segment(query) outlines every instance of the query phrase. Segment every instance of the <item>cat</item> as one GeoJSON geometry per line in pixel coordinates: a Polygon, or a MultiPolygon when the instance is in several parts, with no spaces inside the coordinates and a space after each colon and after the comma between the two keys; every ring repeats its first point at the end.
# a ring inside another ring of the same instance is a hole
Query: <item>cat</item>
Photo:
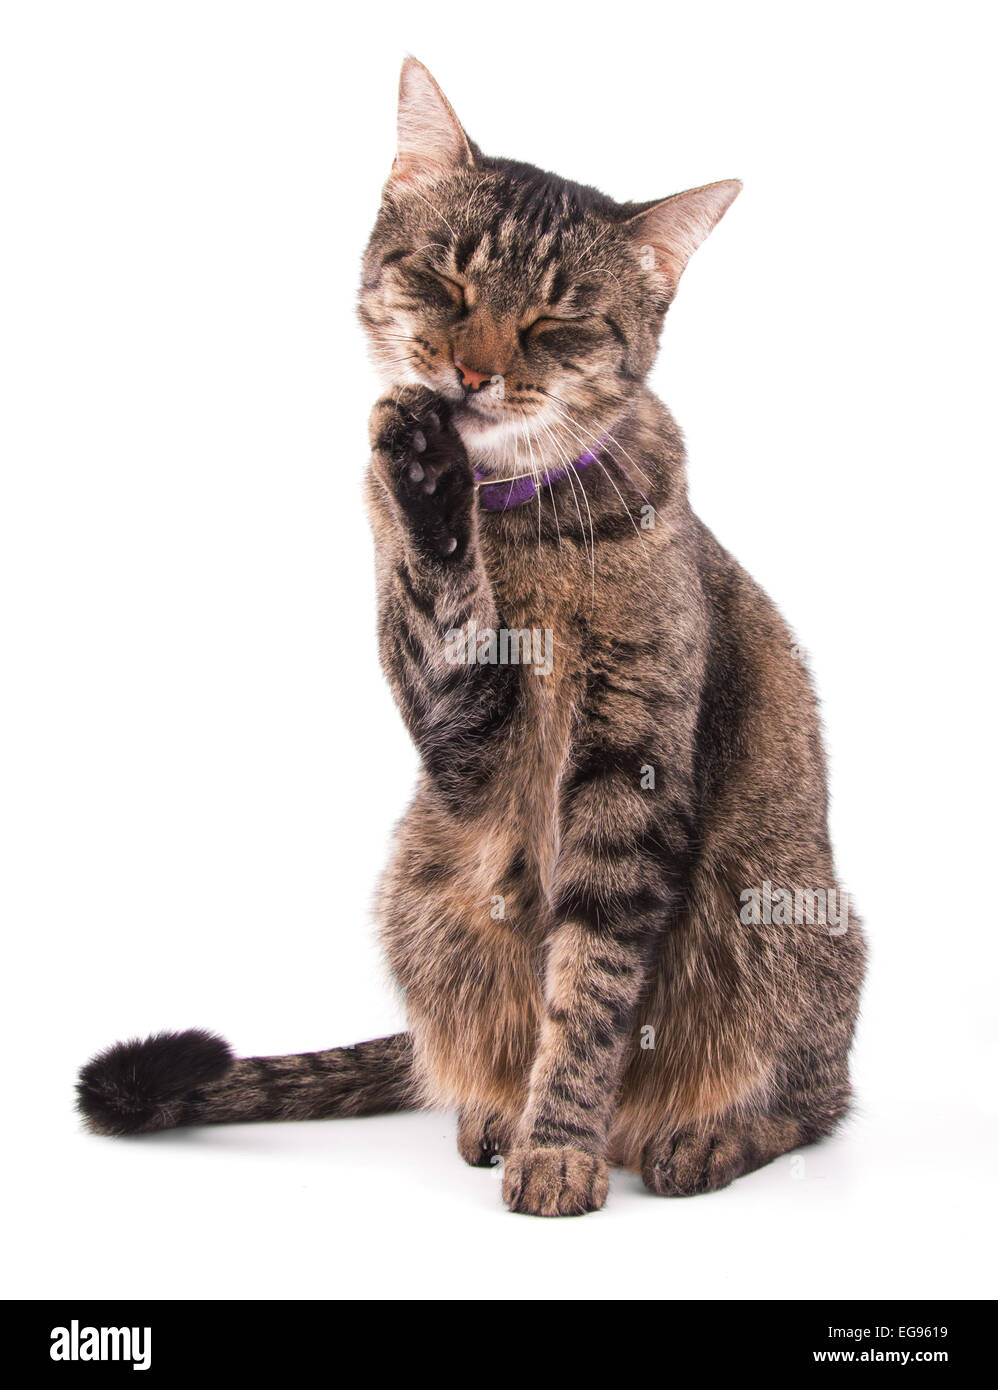
{"type": "Polygon", "coordinates": [[[211,1122],[319,1118],[441,1106],[458,1111],[458,1151],[472,1165],[502,1164],[502,1196],[511,1210],[545,1216],[581,1214],[603,1206],[613,1165],[636,1171],[653,1194],[679,1196],[711,1191],[832,1130],[849,1107],[848,1057],[864,968],[863,930],[854,915],[823,922],[820,905],[837,891],[828,831],[825,768],[813,690],[792,636],[772,604],[689,509],[678,426],[645,384],[684,265],[740,192],[738,181],[715,183],[651,203],[625,203],[525,164],[481,154],[428,71],[412,58],[401,69],[396,156],[364,260],[358,310],[386,391],[371,413],[367,496],[375,542],[380,658],[422,762],[417,792],[397,832],[378,900],[384,947],[407,1004],[408,1032],[322,1053],[236,1060],[220,1037],[198,1030],[115,1045],[82,1069],[77,1102],[91,1130],[114,1135],[211,1122]],[[778,915],[757,908],[764,892],[803,907],[778,915]]]}

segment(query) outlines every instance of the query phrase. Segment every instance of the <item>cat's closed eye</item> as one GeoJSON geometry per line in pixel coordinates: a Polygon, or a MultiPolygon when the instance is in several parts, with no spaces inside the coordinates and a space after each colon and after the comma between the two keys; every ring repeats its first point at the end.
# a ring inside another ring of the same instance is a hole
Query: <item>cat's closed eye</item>
{"type": "Polygon", "coordinates": [[[548,329],[586,322],[585,317],[575,317],[540,315],[528,323],[521,331],[525,333],[540,332],[548,329]]]}
{"type": "Polygon", "coordinates": [[[436,278],[448,293],[456,310],[462,315],[466,315],[470,307],[468,292],[465,286],[438,271],[431,269],[429,273],[436,278]]]}
{"type": "Polygon", "coordinates": [[[420,307],[451,312],[460,318],[467,314],[471,306],[467,288],[435,267],[413,258],[412,253],[404,253],[393,260],[397,276],[406,291],[416,299],[420,307]]]}
{"type": "Polygon", "coordinates": [[[555,350],[558,344],[563,344],[569,339],[569,335],[574,337],[580,332],[592,327],[595,321],[591,315],[567,316],[557,316],[542,314],[529,321],[518,330],[518,335],[521,351],[527,352],[532,344],[536,346],[545,346],[555,350]]]}

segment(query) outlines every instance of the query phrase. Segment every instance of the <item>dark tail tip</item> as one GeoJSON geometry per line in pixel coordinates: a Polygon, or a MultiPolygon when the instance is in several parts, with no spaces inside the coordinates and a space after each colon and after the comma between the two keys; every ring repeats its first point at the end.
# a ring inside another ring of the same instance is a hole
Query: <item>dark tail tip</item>
{"type": "Polygon", "coordinates": [[[145,1039],[118,1043],[97,1055],[81,1070],[77,1086],[77,1107],[90,1131],[104,1135],[123,1135],[171,1127],[174,1121],[170,1111],[172,1104],[196,1088],[223,1077],[235,1060],[228,1044],[215,1034],[197,1029],[177,1033],[163,1032],[145,1039]]]}

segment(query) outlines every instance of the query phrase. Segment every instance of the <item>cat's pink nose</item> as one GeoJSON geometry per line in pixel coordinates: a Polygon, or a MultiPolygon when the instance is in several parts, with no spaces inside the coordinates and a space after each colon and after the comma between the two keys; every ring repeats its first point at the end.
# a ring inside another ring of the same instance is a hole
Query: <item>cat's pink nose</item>
{"type": "Polygon", "coordinates": [[[455,366],[461,375],[463,386],[476,391],[491,380],[493,374],[478,372],[455,358],[455,366]]]}

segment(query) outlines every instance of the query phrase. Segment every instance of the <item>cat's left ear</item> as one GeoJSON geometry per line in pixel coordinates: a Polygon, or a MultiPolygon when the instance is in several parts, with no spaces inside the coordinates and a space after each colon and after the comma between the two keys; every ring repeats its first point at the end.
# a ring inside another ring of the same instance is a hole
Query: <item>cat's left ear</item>
{"type": "Polygon", "coordinates": [[[398,111],[398,147],[390,178],[404,182],[437,180],[460,168],[473,165],[474,158],[470,143],[456,115],[440,88],[423,64],[410,57],[405,60],[400,75],[398,111]]]}
{"type": "Polygon", "coordinates": [[[645,267],[659,277],[670,296],[675,292],[682,273],[691,255],[706,238],[742,189],[742,183],[737,180],[726,180],[674,195],[646,209],[624,223],[638,249],[645,267]]]}

